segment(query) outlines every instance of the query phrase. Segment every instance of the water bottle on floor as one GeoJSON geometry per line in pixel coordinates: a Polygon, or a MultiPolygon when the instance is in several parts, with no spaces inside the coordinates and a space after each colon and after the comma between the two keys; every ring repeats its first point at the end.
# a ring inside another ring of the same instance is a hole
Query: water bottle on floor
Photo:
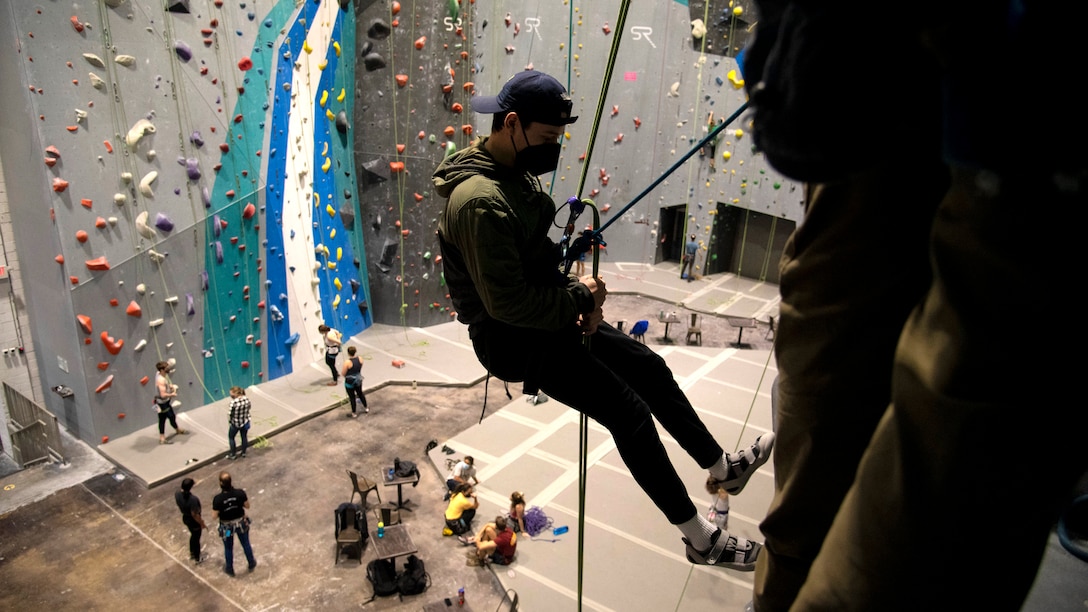
{"type": "Polygon", "coordinates": [[[561,535],[567,533],[569,530],[568,526],[564,525],[564,526],[557,527],[553,529],[553,535],[561,535]]]}

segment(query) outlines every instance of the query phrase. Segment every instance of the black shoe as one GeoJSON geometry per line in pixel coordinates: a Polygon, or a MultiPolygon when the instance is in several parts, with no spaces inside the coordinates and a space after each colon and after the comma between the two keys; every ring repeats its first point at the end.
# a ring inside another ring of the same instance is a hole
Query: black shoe
{"type": "Polygon", "coordinates": [[[457,451],[455,451],[446,445],[443,445],[441,449],[447,455],[453,454],[457,451]]]}
{"type": "Polygon", "coordinates": [[[249,563],[248,570],[249,572],[253,572],[257,565],[257,562],[254,560],[250,565],[249,563]]]}
{"type": "Polygon", "coordinates": [[[235,572],[231,569],[226,569],[224,570],[225,574],[226,574],[231,577],[235,577],[235,572]]]}
{"type": "Polygon", "coordinates": [[[240,456],[240,458],[245,459],[247,457],[246,453],[242,453],[240,456]]]}

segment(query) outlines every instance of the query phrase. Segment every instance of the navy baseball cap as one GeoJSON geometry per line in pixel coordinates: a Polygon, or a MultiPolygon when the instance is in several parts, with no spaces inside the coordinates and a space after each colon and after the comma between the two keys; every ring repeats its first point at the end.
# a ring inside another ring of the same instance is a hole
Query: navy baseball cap
{"type": "Polygon", "coordinates": [[[528,121],[543,123],[558,126],[574,123],[579,118],[570,116],[573,104],[564,87],[553,77],[542,72],[529,70],[517,73],[508,80],[497,96],[475,96],[471,102],[474,110],[479,113],[492,114],[513,111],[528,121]]]}

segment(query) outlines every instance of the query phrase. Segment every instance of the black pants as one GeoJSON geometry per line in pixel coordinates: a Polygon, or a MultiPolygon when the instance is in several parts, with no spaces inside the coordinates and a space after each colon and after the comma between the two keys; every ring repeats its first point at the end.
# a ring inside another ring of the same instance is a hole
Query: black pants
{"type": "Polygon", "coordinates": [[[580,331],[574,327],[556,332],[517,328],[493,321],[471,326],[470,332],[479,361],[496,377],[511,382],[525,381],[527,389],[538,388],[557,400],[589,416],[609,430],[621,456],[636,481],[673,525],[692,519],[696,511],[662,444],[654,423],[654,417],[700,467],[706,469],[722,457],[723,451],[697,415],[662,358],[647,347],[607,324],[602,324],[591,338],[589,350],[584,345],[580,331]]]}
{"type": "Polygon", "coordinates": [[[161,436],[165,434],[165,424],[168,420],[175,430],[178,430],[178,426],[176,422],[176,416],[172,406],[159,404],[160,411],[158,414],[158,430],[161,436]]]}
{"type": "Polygon", "coordinates": [[[338,353],[330,354],[326,351],[325,359],[326,363],[329,367],[331,372],[334,383],[338,381],[339,377],[339,373],[336,368],[336,362],[338,353]]]}
{"type": "Polygon", "coordinates": [[[190,532],[189,546],[190,554],[190,559],[199,560],[200,556],[200,541],[202,533],[202,528],[196,521],[189,518],[183,518],[184,523],[190,532]]]}
{"type": "Polygon", "coordinates": [[[352,414],[356,414],[357,397],[362,404],[364,408],[367,408],[367,401],[362,388],[362,383],[361,381],[355,386],[351,386],[345,385],[345,390],[350,401],[352,414]]]}

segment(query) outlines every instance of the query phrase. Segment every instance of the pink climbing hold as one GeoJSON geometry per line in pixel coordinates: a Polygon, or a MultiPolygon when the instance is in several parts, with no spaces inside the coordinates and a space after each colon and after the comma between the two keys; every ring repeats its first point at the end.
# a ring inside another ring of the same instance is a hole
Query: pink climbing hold
{"type": "Polygon", "coordinates": [[[248,71],[253,67],[253,63],[249,56],[245,56],[238,61],[238,68],[243,71],[248,71]]]}
{"type": "Polygon", "coordinates": [[[249,219],[253,217],[256,212],[256,208],[253,203],[247,203],[243,210],[242,215],[243,219],[249,219]]]}
{"type": "Polygon", "coordinates": [[[77,315],[77,320],[85,333],[90,334],[92,333],[92,320],[89,316],[80,314],[81,315],[77,315]]]}
{"type": "Polygon", "coordinates": [[[53,259],[59,264],[64,264],[65,260],[64,256],[61,254],[62,255],[58,255],[53,259]]]}
{"type": "Polygon", "coordinates": [[[110,354],[117,355],[121,350],[124,343],[123,339],[115,339],[108,334],[108,332],[103,331],[100,336],[102,342],[110,354]]]}
{"type": "Polygon", "coordinates": [[[77,33],[82,33],[84,30],[84,25],[77,16],[73,15],[70,19],[73,27],[77,33]]]}
{"type": "Polygon", "coordinates": [[[129,316],[138,317],[142,316],[142,309],[138,303],[132,300],[126,308],[126,312],[129,316]]]}
{"type": "Polygon", "coordinates": [[[114,375],[109,375],[95,390],[96,393],[100,393],[110,388],[112,385],[114,379],[114,375]]]}
{"type": "Polygon", "coordinates": [[[225,195],[229,198],[233,198],[235,195],[235,190],[231,189],[232,190],[228,190],[225,195]]]}
{"type": "Polygon", "coordinates": [[[86,260],[85,264],[88,269],[102,271],[109,270],[110,266],[105,255],[94,259],[86,260]]]}

